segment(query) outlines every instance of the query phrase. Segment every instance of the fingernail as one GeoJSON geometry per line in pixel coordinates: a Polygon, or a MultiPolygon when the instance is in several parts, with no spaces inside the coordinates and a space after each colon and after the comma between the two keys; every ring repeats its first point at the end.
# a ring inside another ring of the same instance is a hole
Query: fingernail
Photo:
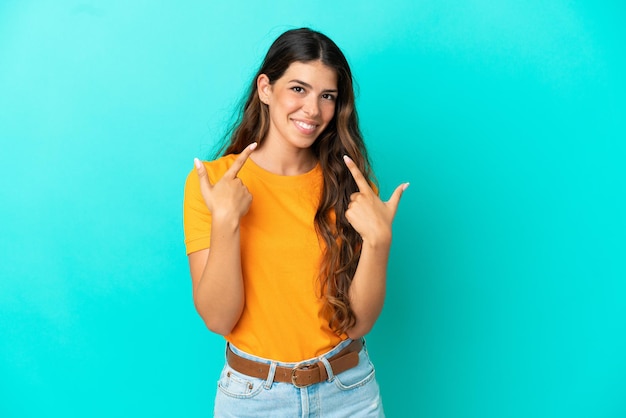
{"type": "Polygon", "coordinates": [[[351,158],[346,155],[343,156],[344,161],[349,162],[350,160],[350,162],[352,161],[351,158]]]}
{"type": "Polygon", "coordinates": [[[409,187],[410,183],[409,184],[408,182],[404,184],[403,187],[403,191],[407,189],[409,187]]]}
{"type": "Polygon", "coordinates": [[[257,147],[258,143],[256,142],[254,142],[248,146],[251,150],[253,150],[257,147]]]}
{"type": "Polygon", "coordinates": [[[202,167],[202,163],[201,162],[198,158],[194,158],[194,164],[196,168],[200,168],[202,167]]]}

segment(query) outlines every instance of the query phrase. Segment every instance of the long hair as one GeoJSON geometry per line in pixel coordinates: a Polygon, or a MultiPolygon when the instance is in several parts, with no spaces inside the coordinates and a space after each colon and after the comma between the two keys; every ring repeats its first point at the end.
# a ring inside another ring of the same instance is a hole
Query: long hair
{"type": "Polygon", "coordinates": [[[255,141],[261,144],[269,129],[269,108],[259,100],[256,82],[260,74],[265,74],[272,84],[281,77],[292,63],[318,61],[335,70],[337,77],[338,90],[334,116],[326,128],[318,137],[312,147],[321,167],[323,175],[323,184],[320,202],[314,220],[316,231],[323,241],[324,249],[319,272],[320,293],[324,300],[324,312],[332,329],[340,335],[356,324],[356,319],[349,302],[349,290],[361,253],[362,239],[345,217],[351,194],[357,192],[358,188],[343,160],[344,155],[349,155],[367,179],[373,181],[371,166],[359,126],[355,102],[352,73],[344,55],[335,43],[325,35],[307,28],[289,30],[279,36],[270,47],[260,68],[254,78],[237,120],[230,132],[230,141],[223,151],[223,155],[241,153],[246,146],[255,141]]]}

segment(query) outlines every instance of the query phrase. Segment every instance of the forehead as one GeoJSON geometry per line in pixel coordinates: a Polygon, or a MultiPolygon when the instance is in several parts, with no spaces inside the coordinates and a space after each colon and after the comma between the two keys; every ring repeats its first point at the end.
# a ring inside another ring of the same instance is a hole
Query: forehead
{"type": "Polygon", "coordinates": [[[286,82],[294,80],[302,81],[315,87],[325,90],[333,90],[337,89],[337,75],[335,70],[319,61],[301,62],[292,62],[283,75],[279,80],[286,82]]]}

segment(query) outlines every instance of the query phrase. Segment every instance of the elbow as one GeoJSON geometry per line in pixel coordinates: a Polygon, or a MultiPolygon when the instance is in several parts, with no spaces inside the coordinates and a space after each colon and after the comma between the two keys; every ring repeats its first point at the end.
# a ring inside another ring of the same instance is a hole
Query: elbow
{"type": "Polygon", "coordinates": [[[367,334],[365,333],[354,332],[353,330],[350,330],[346,332],[347,336],[352,340],[356,340],[361,338],[365,336],[367,334]]]}
{"type": "Polygon", "coordinates": [[[225,319],[225,318],[218,314],[211,314],[203,313],[205,314],[199,312],[201,316],[206,327],[212,332],[220,335],[225,336],[231,333],[235,326],[238,320],[238,318],[234,320],[225,319]]]}
{"type": "Polygon", "coordinates": [[[203,318],[206,327],[212,332],[220,335],[225,336],[231,333],[234,326],[230,326],[222,321],[210,321],[203,318]]]}
{"type": "Polygon", "coordinates": [[[206,306],[202,306],[196,302],[195,305],[198,313],[202,319],[206,327],[213,333],[225,336],[231,333],[238,321],[241,311],[234,315],[229,315],[224,312],[213,311],[209,309],[206,309],[206,306]]]}
{"type": "Polygon", "coordinates": [[[353,327],[347,330],[346,334],[350,339],[355,340],[359,339],[363,337],[369,333],[372,328],[372,326],[359,326],[359,324],[358,324],[353,327]]]}

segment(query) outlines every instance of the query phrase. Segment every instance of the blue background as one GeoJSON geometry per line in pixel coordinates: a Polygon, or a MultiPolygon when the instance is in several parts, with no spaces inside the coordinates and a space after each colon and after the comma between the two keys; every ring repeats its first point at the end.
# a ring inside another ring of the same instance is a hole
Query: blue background
{"type": "Polygon", "coordinates": [[[0,417],[210,416],[224,341],[206,330],[193,308],[181,223],[183,183],[195,156],[208,158],[270,42],[286,29],[307,25],[329,34],[346,53],[360,86],[358,103],[364,131],[385,198],[399,182],[411,181],[396,219],[385,310],[368,340],[389,417],[626,417],[626,149],[625,14],[622,2],[476,0],[372,1],[264,2],[146,1],[2,1],[0,9],[0,417]]]}

